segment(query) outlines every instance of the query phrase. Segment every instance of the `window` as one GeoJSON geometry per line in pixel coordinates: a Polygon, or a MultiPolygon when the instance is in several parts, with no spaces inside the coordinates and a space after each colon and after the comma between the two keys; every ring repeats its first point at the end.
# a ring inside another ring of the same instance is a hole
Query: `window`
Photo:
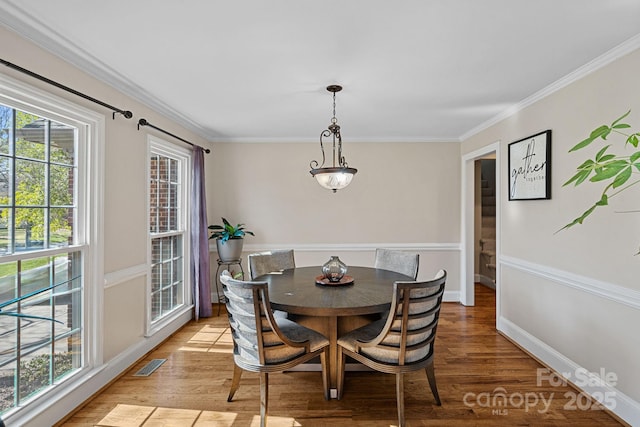
{"type": "Polygon", "coordinates": [[[78,218],[79,207],[77,194],[79,131],[77,127],[7,105],[0,104],[0,304],[4,305],[0,319],[0,415],[20,406],[84,367],[83,299],[83,263],[86,248],[81,240],[82,221],[78,218]]]}
{"type": "Polygon", "coordinates": [[[150,330],[156,330],[157,324],[170,318],[189,303],[188,261],[189,257],[188,244],[187,210],[188,202],[188,184],[187,173],[189,169],[190,159],[188,152],[175,148],[156,140],[150,141],[149,167],[149,216],[150,260],[149,314],[150,330]]]}

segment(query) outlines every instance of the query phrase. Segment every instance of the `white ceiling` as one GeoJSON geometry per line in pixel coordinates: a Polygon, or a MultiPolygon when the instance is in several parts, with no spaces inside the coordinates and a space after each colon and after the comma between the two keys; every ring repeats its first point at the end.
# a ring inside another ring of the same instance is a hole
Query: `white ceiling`
{"type": "MultiPolygon", "coordinates": [[[[195,0],[189,1],[127,0],[92,1],[80,0],[3,0],[0,4],[0,23],[213,141],[316,141],[331,120],[332,98],[325,86],[338,83],[345,87],[337,96],[337,115],[345,143],[352,141],[458,141],[532,100],[620,54],[640,46],[640,1],[636,0],[266,0],[195,0]]],[[[46,69],[33,70],[46,76],[46,69]]]]}

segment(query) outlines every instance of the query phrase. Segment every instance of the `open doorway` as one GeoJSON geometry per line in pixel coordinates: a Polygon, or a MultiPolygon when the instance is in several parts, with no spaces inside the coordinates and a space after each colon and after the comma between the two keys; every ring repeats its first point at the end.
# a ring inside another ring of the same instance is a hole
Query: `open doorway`
{"type": "Polygon", "coordinates": [[[474,214],[475,218],[474,225],[474,281],[495,291],[496,287],[496,213],[495,152],[488,156],[475,161],[475,183],[474,187],[475,195],[474,214]]]}
{"type": "Polygon", "coordinates": [[[462,281],[461,285],[460,300],[463,305],[475,306],[475,285],[481,273],[480,264],[484,263],[482,274],[495,285],[496,316],[500,316],[500,195],[501,191],[500,168],[500,142],[492,144],[462,156],[462,202],[461,206],[463,253],[462,251],[461,272],[462,281]],[[493,171],[491,177],[493,181],[492,189],[493,195],[486,201],[493,206],[491,210],[493,218],[487,221],[492,225],[491,236],[491,244],[486,237],[481,248],[482,228],[482,170],[482,162],[489,159],[486,168],[493,171]],[[490,259],[485,262],[486,255],[490,255],[490,259]]]}

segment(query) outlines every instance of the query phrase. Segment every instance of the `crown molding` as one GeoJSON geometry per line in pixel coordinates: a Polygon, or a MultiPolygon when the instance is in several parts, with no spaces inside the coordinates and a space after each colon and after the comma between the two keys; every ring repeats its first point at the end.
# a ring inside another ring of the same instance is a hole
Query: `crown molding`
{"type": "Polygon", "coordinates": [[[474,128],[460,136],[459,140],[464,141],[503,120],[514,115],[529,106],[596,71],[618,59],[640,48],[640,35],[636,35],[605,53],[589,62],[563,77],[518,103],[508,108],[487,121],[474,128]]]}
{"type": "Polygon", "coordinates": [[[132,82],[125,76],[119,73],[108,65],[84,50],[42,22],[10,3],[5,3],[2,7],[3,12],[0,16],[0,23],[10,30],[32,42],[43,49],[120,92],[134,99],[156,111],[165,117],[169,118],[185,128],[210,141],[219,137],[199,125],[188,117],[177,112],[167,104],[132,82]]]}

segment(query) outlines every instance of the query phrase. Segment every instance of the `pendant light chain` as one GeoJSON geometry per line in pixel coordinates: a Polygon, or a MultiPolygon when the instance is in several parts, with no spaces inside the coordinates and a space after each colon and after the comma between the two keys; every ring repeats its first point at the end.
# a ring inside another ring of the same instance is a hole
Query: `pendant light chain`
{"type": "Polygon", "coordinates": [[[333,116],[331,120],[332,123],[337,123],[336,112],[336,92],[333,92],[333,116]]]}

